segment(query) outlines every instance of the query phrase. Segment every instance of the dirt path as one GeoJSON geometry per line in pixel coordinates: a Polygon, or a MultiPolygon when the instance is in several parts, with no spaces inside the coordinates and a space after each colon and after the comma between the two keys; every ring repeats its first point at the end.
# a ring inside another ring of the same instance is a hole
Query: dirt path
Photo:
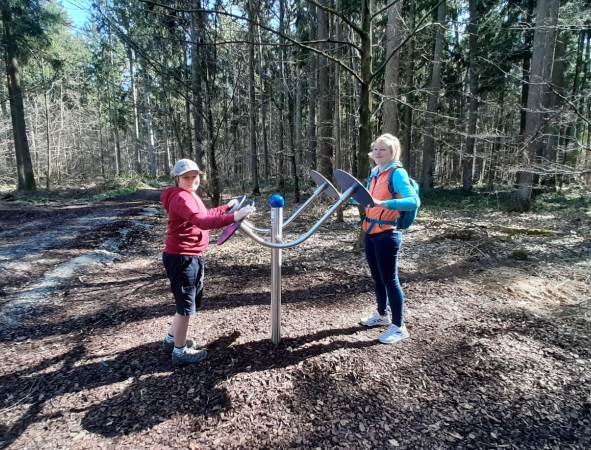
{"type": "MultiPolygon", "coordinates": [[[[165,221],[153,194],[145,194],[89,207],[22,210],[0,205],[0,298],[3,324],[0,333],[0,448],[344,448],[565,448],[582,449],[591,447],[591,217],[584,210],[568,215],[510,215],[492,210],[466,213],[439,211],[422,212],[419,223],[406,235],[400,269],[406,296],[406,321],[412,338],[397,347],[377,344],[378,331],[359,327],[358,318],[373,308],[372,286],[363,256],[353,252],[356,225],[353,210],[346,212],[345,223],[330,222],[302,246],[284,252],[283,281],[282,344],[276,351],[270,346],[269,251],[238,235],[219,248],[212,244],[207,255],[206,306],[193,323],[192,335],[207,344],[211,357],[200,366],[173,369],[168,356],[161,354],[161,341],[172,313],[171,297],[159,260],[165,221]]],[[[319,208],[306,214],[292,232],[297,235],[323,211],[319,208]]],[[[256,220],[263,227],[269,222],[261,200],[256,220]]]]}
{"type": "Polygon", "coordinates": [[[148,231],[153,225],[147,218],[160,213],[157,209],[158,192],[146,190],[113,201],[103,202],[91,206],[31,207],[20,207],[7,204],[0,208],[0,272],[3,276],[0,282],[0,301],[1,313],[0,321],[4,327],[13,327],[18,324],[20,316],[28,314],[30,309],[42,306],[45,300],[67,285],[78,272],[83,272],[88,266],[110,262],[120,257],[119,252],[129,245],[132,235],[148,231]]]}

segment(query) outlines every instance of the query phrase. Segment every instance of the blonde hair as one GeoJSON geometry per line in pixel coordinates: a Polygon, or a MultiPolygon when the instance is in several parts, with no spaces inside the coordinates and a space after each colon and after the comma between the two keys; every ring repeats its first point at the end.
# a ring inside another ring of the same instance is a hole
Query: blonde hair
{"type": "MultiPolygon", "coordinates": [[[[401,147],[399,139],[391,134],[385,133],[380,136],[373,142],[372,142],[371,146],[372,152],[375,145],[379,144],[383,144],[387,146],[390,150],[392,155],[392,160],[399,160],[401,155],[401,147]]],[[[371,157],[372,153],[367,154],[371,157]]]]}

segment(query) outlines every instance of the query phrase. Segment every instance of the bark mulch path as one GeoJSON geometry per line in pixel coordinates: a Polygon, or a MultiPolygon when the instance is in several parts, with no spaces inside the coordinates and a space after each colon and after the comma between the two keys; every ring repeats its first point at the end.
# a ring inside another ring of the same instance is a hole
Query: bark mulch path
{"type": "MultiPolygon", "coordinates": [[[[238,234],[221,247],[215,246],[216,232],[206,256],[206,305],[192,323],[191,335],[208,346],[210,357],[200,366],[173,368],[169,356],[162,353],[161,342],[173,312],[172,298],[159,260],[166,220],[152,193],[81,208],[27,208],[0,203],[0,312],[5,321],[0,331],[0,448],[130,448],[272,448],[395,448],[426,449],[449,448],[582,449],[591,448],[591,216],[583,210],[542,214],[514,214],[495,212],[423,210],[418,222],[406,235],[399,269],[406,296],[406,322],[412,338],[396,346],[384,346],[375,341],[381,330],[362,328],[357,321],[374,307],[371,279],[363,256],[353,251],[357,230],[354,210],[346,211],[344,224],[330,221],[300,247],[283,252],[282,344],[274,350],[270,342],[270,251],[238,234]],[[110,257],[75,267],[70,275],[55,269],[91,252],[110,257]]],[[[324,210],[320,206],[300,218],[286,236],[295,237],[324,210]]],[[[255,220],[261,227],[269,224],[262,199],[255,220]]]]}

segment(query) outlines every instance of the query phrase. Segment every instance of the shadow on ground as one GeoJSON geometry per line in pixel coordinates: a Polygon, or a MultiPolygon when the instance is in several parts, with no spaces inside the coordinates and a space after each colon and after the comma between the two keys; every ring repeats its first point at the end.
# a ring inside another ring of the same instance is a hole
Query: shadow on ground
{"type": "Polygon", "coordinates": [[[132,382],[124,391],[97,404],[61,412],[86,412],[81,424],[88,431],[110,437],[127,434],[152,427],[177,414],[189,413],[193,415],[216,415],[231,408],[231,403],[224,388],[219,386],[220,382],[242,372],[254,372],[291,366],[312,357],[344,348],[363,348],[376,345],[371,341],[353,342],[337,338],[358,333],[362,326],[322,331],[305,337],[286,338],[275,351],[268,340],[235,345],[234,341],[241,335],[237,331],[212,342],[208,347],[211,356],[201,365],[173,368],[169,355],[163,355],[160,342],[145,344],[120,353],[110,360],[84,364],[85,348],[81,344],[62,355],[49,359],[34,367],[0,378],[0,397],[7,398],[9,394],[18,397],[37,397],[14,425],[4,430],[3,449],[13,442],[32,424],[51,418],[40,413],[43,405],[55,397],[65,394],[91,390],[98,387],[122,382],[131,378],[132,382]],[[53,372],[37,373],[58,364],[63,364],[61,368],[53,372]],[[317,342],[327,338],[333,338],[332,342],[325,344],[317,342]]]}

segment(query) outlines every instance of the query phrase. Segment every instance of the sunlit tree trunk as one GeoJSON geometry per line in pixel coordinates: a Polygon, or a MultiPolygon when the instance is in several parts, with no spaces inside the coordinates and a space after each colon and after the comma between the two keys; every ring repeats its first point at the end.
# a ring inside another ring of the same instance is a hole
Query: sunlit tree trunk
{"type": "Polygon", "coordinates": [[[317,60],[318,58],[316,54],[308,55],[308,112],[307,135],[307,155],[306,159],[310,169],[317,169],[317,143],[316,120],[317,90],[317,60]]]}
{"type": "Polygon", "coordinates": [[[143,84],[145,107],[145,112],[146,116],[145,120],[146,132],[146,142],[148,150],[149,159],[150,163],[150,174],[153,178],[157,176],[157,166],[154,139],[153,126],[153,122],[150,99],[150,95],[148,87],[148,76],[146,73],[146,78],[143,84]]]}
{"type": "Polygon", "coordinates": [[[295,110],[294,139],[294,143],[297,160],[301,165],[304,160],[303,157],[302,126],[302,79],[303,75],[301,67],[296,67],[295,80],[296,85],[295,100],[295,110]]]}
{"type": "MultiPolygon", "coordinates": [[[[203,155],[204,151],[203,146],[203,126],[202,115],[203,111],[202,92],[202,79],[203,79],[199,44],[203,42],[204,24],[203,13],[196,11],[191,13],[191,37],[192,41],[191,52],[191,71],[192,75],[191,79],[192,95],[193,126],[194,132],[194,158],[200,168],[204,167],[203,155]]],[[[201,0],[194,0],[193,6],[196,10],[201,8],[201,0]]]]}
{"type": "Polygon", "coordinates": [[[547,97],[546,93],[551,77],[553,61],[555,29],[558,17],[559,0],[539,0],[536,9],[536,19],[528,94],[525,131],[523,138],[523,150],[521,156],[521,169],[518,173],[517,183],[518,187],[517,195],[518,205],[521,210],[529,210],[531,203],[531,196],[534,174],[532,166],[535,162],[538,155],[540,155],[545,144],[544,135],[545,120],[547,116],[545,101],[547,97]]]}
{"type": "MultiPolygon", "coordinates": [[[[398,107],[398,103],[400,92],[399,80],[400,78],[400,51],[397,51],[390,59],[387,64],[385,70],[384,93],[383,128],[383,132],[398,135],[399,130],[398,107]]],[[[388,11],[388,20],[386,32],[386,55],[389,57],[396,48],[400,45],[402,38],[402,19],[401,14],[402,0],[398,0],[396,4],[390,7],[388,11]]]]}
{"type": "Polygon", "coordinates": [[[100,162],[101,174],[104,180],[105,176],[105,168],[104,153],[104,149],[105,145],[103,141],[103,134],[101,108],[100,96],[98,96],[98,100],[97,109],[98,115],[99,137],[99,146],[100,162]]]}
{"type": "Polygon", "coordinates": [[[523,135],[525,131],[525,125],[527,105],[529,82],[531,58],[531,50],[534,33],[533,28],[533,17],[536,0],[527,0],[527,8],[523,19],[524,37],[523,53],[525,55],[522,62],[522,74],[521,97],[520,128],[520,135],[523,135]]]}
{"type": "MultiPolygon", "coordinates": [[[[121,172],[121,150],[119,132],[119,124],[117,108],[112,99],[112,90],[113,84],[111,81],[111,70],[109,70],[108,80],[109,79],[107,96],[108,94],[108,104],[111,116],[111,124],[114,135],[115,141],[114,166],[114,171],[116,176],[119,176],[121,172]]],[[[109,55],[110,61],[110,68],[112,69],[114,65],[112,45],[110,45],[109,55]]],[[[111,36],[109,36],[109,41],[111,41],[111,36]]]]}
{"type": "MultiPolygon", "coordinates": [[[[342,107],[341,98],[342,94],[341,75],[341,66],[338,64],[334,64],[334,92],[333,96],[334,100],[334,116],[333,120],[334,126],[334,140],[335,144],[334,167],[337,169],[343,169],[342,140],[342,107]]],[[[342,27],[339,19],[337,17],[333,23],[333,28],[336,28],[336,41],[338,42],[342,40],[342,27]]],[[[339,223],[344,221],[343,207],[339,207],[336,211],[337,215],[336,219],[339,223]]],[[[339,45],[335,44],[333,51],[338,58],[343,58],[343,52],[339,49],[339,45]]],[[[341,1],[337,0],[337,10],[340,9],[341,1]]]]}
{"type": "Polygon", "coordinates": [[[435,154],[435,140],[434,136],[435,130],[434,123],[439,103],[438,99],[441,82],[441,74],[442,58],[444,42],[444,26],[446,10],[446,5],[444,1],[437,8],[436,32],[433,62],[429,89],[425,133],[423,145],[423,155],[422,159],[421,184],[422,190],[426,192],[431,191],[433,187],[434,156],[435,154]]]}
{"type": "MultiPolygon", "coordinates": [[[[570,94],[573,99],[576,99],[580,91],[581,80],[581,76],[583,65],[583,54],[587,32],[586,30],[580,30],[577,42],[576,58],[575,61],[572,86],[570,94]]],[[[561,161],[562,165],[568,162],[572,162],[574,158],[568,156],[576,153],[572,151],[577,146],[576,135],[576,128],[577,120],[571,120],[567,126],[564,135],[564,143],[563,156],[561,161]]],[[[567,176],[560,177],[559,187],[562,187],[562,183],[567,180],[567,176]]]]}
{"type": "Polygon", "coordinates": [[[253,0],[249,0],[247,4],[247,8],[249,16],[249,39],[250,41],[249,48],[249,123],[251,171],[252,195],[260,195],[259,179],[258,160],[256,126],[256,109],[255,86],[255,77],[254,70],[256,62],[255,59],[255,33],[253,20],[255,15],[254,10],[253,0]]]}
{"type": "Polygon", "coordinates": [[[462,159],[462,174],[463,190],[467,192],[471,191],[473,187],[473,171],[475,155],[475,137],[477,125],[478,113],[478,74],[477,70],[478,60],[478,12],[477,8],[478,0],[469,0],[469,22],[468,26],[469,54],[469,66],[468,70],[469,86],[468,122],[465,148],[462,159]]]}
{"type": "MultiPolygon", "coordinates": [[[[290,172],[293,182],[293,188],[294,200],[297,204],[300,200],[300,191],[296,149],[294,138],[294,127],[295,107],[292,94],[290,89],[291,83],[291,76],[292,70],[287,63],[288,58],[286,46],[282,45],[281,49],[282,55],[282,93],[284,108],[287,112],[287,120],[282,122],[287,140],[288,154],[288,161],[290,168],[290,172]]],[[[284,33],[288,33],[285,23],[289,23],[289,17],[283,20],[283,24],[282,29],[284,33]]],[[[285,0],[279,0],[283,3],[284,15],[286,7],[285,0]]]]}
{"type": "MultiPolygon", "coordinates": [[[[318,97],[319,105],[318,128],[318,163],[319,172],[328,178],[332,177],[333,167],[332,160],[333,156],[332,139],[332,117],[330,105],[330,67],[326,56],[319,55],[318,78],[318,97]]],[[[326,11],[321,8],[317,8],[317,39],[321,42],[328,39],[328,19],[326,11]]],[[[328,50],[327,44],[321,44],[321,49],[328,50]]]]}
{"type": "Polygon", "coordinates": [[[370,145],[372,140],[371,131],[371,116],[373,109],[372,92],[371,94],[372,82],[372,42],[371,15],[373,11],[374,0],[361,0],[361,28],[360,32],[361,48],[360,86],[359,101],[359,129],[357,159],[357,171],[356,175],[358,179],[365,179],[369,171],[369,163],[368,154],[370,145]]]}
{"type": "Polygon", "coordinates": [[[267,89],[268,82],[264,71],[263,58],[263,50],[262,41],[259,27],[258,32],[258,60],[257,60],[261,94],[261,105],[260,109],[262,125],[261,123],[263,143],[264,180],[268,180],[270,172],[270,162],[268,136],[268,115],[269,101],[267,89]]]}
{"type": "MultiPolygon", "coordinates": [[[[407,104],[403,108],[402,118],[401,122],[403,126],[401,131],[402,163],[410,173],[414,173],[415,165],[412,157],[415,153],[412,148],[413,114],[413,106],[415,103],[414,86],[415,74],[415,39],[412,37],[407,45],[407,50],[404,67],[405,96],[407,104]]],[[[415,26],[415,0],[408,0],[406,7],[408,10],[407,24],[408,23],[407,29],[412,30],[415,26]]]]}
{"type": "MultiPolygon", "coordinates": [[[[561,139],[561,134],[564,130],[560,125],[562,113],[562,107],[566,98],[565,69],[568,63],[565,56],[570,34],[563,32],[559,32],[556,40],[556,44],[554,54],[554,65],[552,71],[552,89],[548,94],[549,123],[548,126],[548,140],[543,152],[544,159],[549,162],[557,163],[559,143],[561,139]]],[[[558,176],[546,179],[545,183],[555,186],[558,185],[558,176]]]]}
{"type": "Polygon", "coordinates": [[[51,166],[52,158],[50,138],[50,124],[48,100],[48,89],[44,89],[44,104],[45,114],[46,136],[46,154],[47,158],[46,175],[46,189],[50,191],[51,179],[51,166]]]}
{"type": "Polygon", "coordinates": [[[134,141],[133,168],[136,173],[141,173],[141,161],[140,142],[139,119],[138,107],[137,90],[137,82],[135,72],[135,55],[132,48],[128,45],[128,53],[130,76],[132,99],[133,120],[134,126],[133,133],[134,141]]]}

